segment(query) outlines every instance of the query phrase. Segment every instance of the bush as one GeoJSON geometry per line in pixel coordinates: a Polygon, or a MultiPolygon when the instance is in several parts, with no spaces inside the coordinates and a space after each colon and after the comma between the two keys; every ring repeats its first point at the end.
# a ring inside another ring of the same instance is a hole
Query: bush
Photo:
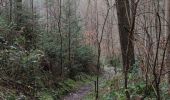
{"type": "Polygon", "coordinates": [[[94,73],[96,70],[95,62],[95,58],[96,58],[94,53],[92,49],[90,47],[86,46],[81,46],[77,48],[76,48],[75,52],[76,52],[74,56],[75,57],[75,61],[76,61],[74,64],[73,69],[72,67],[73,74],[77,74],[75,73],[79,74],[77,73],[79,72],[94,73]]]}

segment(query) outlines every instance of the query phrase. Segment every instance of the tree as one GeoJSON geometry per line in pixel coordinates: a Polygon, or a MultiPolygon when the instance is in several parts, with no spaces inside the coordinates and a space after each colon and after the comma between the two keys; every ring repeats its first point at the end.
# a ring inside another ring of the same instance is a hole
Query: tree
{"type": "Polygon", "coordinates": [[[133,0],[131,2],[128,0],[117,0],[116,3],[117,10],[118,22],[119,31],[120,41],[121,48],[122,54],[123,63],[124,79],[125,81],[124,86],[126,90],[126,96],[128,100],[130,100],[130,95],[128,89],[128,74],[132,68],[133,64],[135,63],[134,50],[134,46],[133,42],[134,36],[135,18],[136,10],[135,8],[137,8],[137,3],[140,1],[138,0],[135,4],[133,0]]]}
{"type": "MultiPolygon", "coordinates": [[[[169,38],[170,32],[170,16],[169,18],[170,14],[170,1],[168,0],[166,0],[166,8],[165,12],[166,10],[165,14],[166,18],[166,24],[167,22],[166,26],[167,24],[166,29],[166,35],[168,39],[167,40],[167,45],[166,58],[166,66],[169,72],[170,68],[170,42],[168,36],[169,38]]],[[[170,85],[170,73],[168,73],[168,82],[170,85]]]]}
{"type": "MultiPolygon", "coordinates": [[[[66,16],[68,20],[68,26],[69,24],[68,29],[68,55],[69,65],[69,69],[73,69],[70,67],[72,67],[71,56],[71,37],[72,39],[71,34],[71,1],[69,0],[68,3],[68,7],[69,5],[68,10],[68,15],[66,15],[66,16]]],[[[73,70],[70,70],[70,74],[71,72],[73,70]]]]}
{"type": "Polygon", "coordinates": [[[17,27],[17,28],[15,29],[20,30],[21,25],[22,21],[22,0],[15,0],[15,8],[16,6],[15,10],[16,16],[15,14],[16,19],[15,19],[17,27]]]}
{"type": "Polygon", "coordinates": [[[49,31],[49,3],[48,2],[50,1],[46,0],[45,5],[46,3],[46,22],[47,20],[46,25],[46,30],[48,34],[49,31]]]}
{"type": "Polygon", "coordinates": [[[112,7],[110,5],[108,0],[106,0],[107,9],[103,24],[102,25],[101,32],[100,33],[102,34],[99,34],[99,24],[98,13],[97,9],[98,11],[98,5],[97,7],[98,3],[97,0],[95,1],[96,5],[95,3],[97,13],[96,18],[97,16],[96,21],[97,19],[96,27],[96,31],[97,35],[96,33],[97,37],[97,68],[98,74],[97,72],[96,86],[96,100],[100,99],[99,98],[99,80],[100,66],[101,51],[101,44],[103,40],[104,30],[105,32],[105,27],[107,23],[108,18],[110,10],[112,7]]]}
{"type": "Polygon", "coordinates": [[[13,8],[12,10],[13,4],[12,0],[9,0],[10,5],[9,12],[9,21],[12,22],[12,14],[13,8]]]}
{"type": "Polygon", "coordinates": [[[30,3],[32,16],[32,32],[34,32],[34,0],[31,0],[30,3]]]}
{"type": "Polygon", "coordinates": [[[63,41],[61,29],[61,23],[62,9],[62,2],[61,1],[63,0],[59,0],[59,14],[58,27],[58,31],[60,35],[60,63],[61,69],[60,76],[64,75],[63,74],[63,53],[62,55],[63,47],[63,41]]]}

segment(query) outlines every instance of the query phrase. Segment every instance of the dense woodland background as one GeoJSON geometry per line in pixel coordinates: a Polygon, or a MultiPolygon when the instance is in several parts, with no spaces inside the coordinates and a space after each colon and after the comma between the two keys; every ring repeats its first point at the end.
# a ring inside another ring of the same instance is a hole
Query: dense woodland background
{"type": "Polygon", "coordinates": [[[170,70],[170,24],[170,0],[0,0],[0,100],[170,100],[170,70]]]}

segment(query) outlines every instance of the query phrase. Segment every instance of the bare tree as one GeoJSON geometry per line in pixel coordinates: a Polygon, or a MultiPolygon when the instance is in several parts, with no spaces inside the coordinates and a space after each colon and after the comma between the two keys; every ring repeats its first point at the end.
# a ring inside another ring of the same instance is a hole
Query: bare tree
{"type": "MultiPolygon", "coordinates": [[[[98,53],[97,58],[97,71],[98,69],[96,84],[96,100],[100,99],[99,98],[99,78],[100,68],[100,64],[101,50],[101,44],[103,40],[103,36],[104,34],[105,28],[109,14],[111,7],[108,0],[106,0],[107,10],[104,20],[103,24],[102,25],[101,34],[99,34],[99,28],[98,30],[99,26],[98,17],[98,11],[97,14],[96,18],[97,16],[96,20],[97,18],[97,24],[96,22],[97,26],[96,30],[97,36],[97,48],[98,50],[97,55],[98,53]]],[[[98,10],[97,4],[98,6],[97,1],[98,0],[94,1],[96,2],[95,6],[96,4],[96,9],[98,10]]]]}
{"type": "Polygon", "coordinates": [[[32,1],[30,3],[31,7],[32,19],[32,32],[34,32],[34,0],[30,0],[32,1]]]}
{"type": "Polygon", "coordinates": [[[13,8],[13,4],[12,0],[9,0],[10,5],[9,12],[9,20],[11,23],[12,19],[12,14],[13,8]]]}
{"type": "Polygon", "coordinates": [[[69,0],[68,3],[69,4],[68,7],[69,5],[68,10],[68,17],[67,15],[68,21],[68,26],[69,24],[68,29],[68,53],[69,67],[70,71],[72,71],[71,68],[72,70],[71,66],[72,68],[71,55],[71,3],[73,3],[69,0]]]}
{"type": "Polygon", "coordinates": [[[63,54],[62,55],[63,47],[63,41],[61,27],[61,23],[62,9],[62,0],[59,0],[59,14],[58,25],[58,29],[60,36],[60,63],[61,69],[60,76],[63,76],[63,56],[62,58],[63,54]]]}
{"type": "MultiPolygon", "coordinates": [[[[165,9],[166,13],[165,11],[166,19],[166,24],[167,22],[166,31],[166,36],[168,37],[170,34],[170,0],[166,0],[166,11],[165,9]]],[[[166,59],[166,66],[169,72],[170,68],[170,42],[168,38],[167,43],[168,43],[167,46],[166,59]]],[[[170,85],[170,73],[168,73],[168,82],[170,85]]]]}
{"type": "Polygon", "coordinates": [[[16,16],[15,14],[16,20],[15,19],[17,26],[17,30],[20,30],[21,25],[22,21],[22,0],[15,0],[15,8],[16,6],[15,10],[16,16]]]}
{"type": "Polygon", "coordinates": [[[48,2],[50,1],[46,0],[45,4],[46,6],[46,19],[47,23],[46,21],[46,26],[47,30],[46,28],[48,34],[49,30],[49,5],[48,7],[49,3],[48,2]]]}
{"type": "Polygon", "coordinates": [[[135,22],[136,14],[137,5],[139,1],[139,0],[135,2],[135,1],[132,0],[131,2],[128,0],[117,0],[116,2],[117,10],[118,22],[119,32],[120,40],[122,55],[123,63],[124,79],[125,81],[124,86],[126,90],[126,96],[128,100],[130,100],[130,94],[128,90],[128,74],[130,70],[135,62],[134,51],[134,43],[133,45],[134,35],[135,22]]]}

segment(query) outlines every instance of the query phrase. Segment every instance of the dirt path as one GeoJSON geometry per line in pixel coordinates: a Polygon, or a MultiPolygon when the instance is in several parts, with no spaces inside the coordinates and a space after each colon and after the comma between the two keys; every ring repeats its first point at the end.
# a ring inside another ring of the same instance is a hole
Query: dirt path
{"type": "MultiPolygon", "coordinates": [[[[82,98],[92,91],[93,91],[94,84],[92,83],[94,83],[92,80],[92,82],[88,84],[83,86],[79,89],[76,91],[71,93],[63,98],[63,100],[82,100],[82,98]]],[[[105,70],[103,75],[101,79],[103,80],[101,82],[109,80],[112,76],[113,78],[114,72],[114,68],[112,67],[107,67],[103,70],[105,70]]]]}
{"type": "Polygon", "coordinates": [[[83,97],[93,90],[92,88],[93,88],[92,84],[87,84],[89,85],[86,85],[82,87],[78,90],[75,92],[71,93],[65,97],[64,98],[63,100],[82,100],[83,97]]]}

